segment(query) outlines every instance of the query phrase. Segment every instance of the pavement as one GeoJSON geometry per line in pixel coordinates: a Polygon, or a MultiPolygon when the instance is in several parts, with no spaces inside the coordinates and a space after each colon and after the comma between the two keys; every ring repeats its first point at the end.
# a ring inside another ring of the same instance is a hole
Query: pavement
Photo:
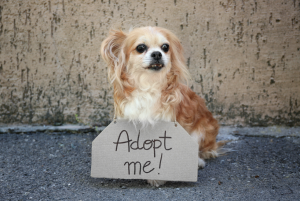
{"type": "Polygon", "coordinates": [[[0,200],[108,200],[232,200],[300,200],[300,128],[271,127],[263,128],[249,128],[223,127],[220,132],[219,139],[232,139],[225,147],[233,150],[229,153],[216,159],[207,160],[206,167],[198,170],[198,182],[169,182],[165,185],[158,188],[152,187],[143,180],[103,179],[90,177],[92,140],[96,137],[98,132],[91,130],[78,128],[73,130],[69,128],[44,129],[31,127],[28,131],[23,127],[13,127],[7,131],[7,127],[2,127],[0,137],[0,200]]]}

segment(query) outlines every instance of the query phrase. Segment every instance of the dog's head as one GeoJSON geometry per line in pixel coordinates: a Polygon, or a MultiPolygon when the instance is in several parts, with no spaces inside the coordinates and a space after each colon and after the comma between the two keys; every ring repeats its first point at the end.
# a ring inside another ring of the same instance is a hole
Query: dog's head
{"type": "Polygon", "coordinates": [[[166,80],[168,75],[173,77],[174,80],[179,81],[185,81],[188,77],[188,72],[185,63],[182,45],[176,36],[168,30],[157,27],[143,27],[135,29],[128,33],[121,31],[114,30],[110,32],[110,35],[102,42],[101,49],[101,54],[103,58],[109,66],[109,76],[112,81],[117,81],[122,86],[125,80],[127,85],[131,85],[134,89],[144,84],[147,83],[163,82],[161,81],[166,80]]]}

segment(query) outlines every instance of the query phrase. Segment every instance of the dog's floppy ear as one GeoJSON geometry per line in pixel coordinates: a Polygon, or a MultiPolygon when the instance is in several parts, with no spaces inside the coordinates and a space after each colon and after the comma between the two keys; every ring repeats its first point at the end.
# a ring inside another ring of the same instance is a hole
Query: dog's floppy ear
{"type": "Polygon", "coordinates": [[[109,67],[109,78],[113,81],[116,77],[116,72],[120,72],[118,74],[120,73],[125,64],[125,57],[124,53],[122,49],[123,42],[126,38],[127,36],[123,31],[119,30],[111,30],[109,36],[102,42],[100,50],[100,55],[101,53],[102,57],[108,65],[109,67]]]}
{"type": "Polygon", "coordinates": [[[190,77],[185,61],[183,48],[179,40],[175,35],[171,33],[170,36],[170,40],[171,46],[170,44],[171,54],[171,59],[172,65],[175,69],[177,75],[178,72],[179,80],[184,81],[188,81],[189,77],[190,77]]]}
{"type": "Polygon", "coordinates": [[[176,35],[171,32],[168,30],[163,28],[159,28],[162,33],[166,36],[170,43],[170,47],[171,59],[172,67],[171,72],[172,70],[174,74],[178,76],[178,79],[182,82],[187,82],[190,77],[190,75],[186,66],[185,61],[183,48],[179,40],[176,36],[176,35]]]}

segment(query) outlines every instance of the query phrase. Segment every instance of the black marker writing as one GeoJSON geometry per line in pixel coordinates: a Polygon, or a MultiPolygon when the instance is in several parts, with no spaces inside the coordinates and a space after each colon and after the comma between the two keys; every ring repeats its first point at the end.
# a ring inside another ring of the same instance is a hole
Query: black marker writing
{"type": "Polygon", "coordinates": [[[159,164],[159,170],[161,168],[161,164],[163,155],[163,153],[161,153],[161,156],[159,164]]]}
{"type": "Polygon", "coordinates": [[[129,140],[129,136],[127,131],[125,130],[124,130],[120,132],[117,142],[113,142],[115,145],[116,143],[116,150],[114,151],[117,151],[118,147],[119,144],[128,143],[128,152],[130,152],[130,142],[133,140],[129,140]],[[121,135],[125,132],[127,136],[127,141],[120,142],[120,139],[121,135]]]}
{"type": "Polygon", "coordinates": [[[170,149],[166,148],[166,139],[168,139],[166,138],[171,139],[171,137],[167,137],[166,134],[166,130],[163,137],[159,137],[159,138],[163,138],[164,140],[164,146],[165,150],[170,150],[173,148],[168,148],[170,149]]]}
{"type": "Polygon", "coordinates": [[[151,166],[151,161],[146,161],[143,166],[143,167],[142,169],[142,164],[139,161],[135,162],[131,162],[129,163],[128,161],[124,163],[124,167],[127,163],[128,167],[128,175],[130,175],[130,168],[133,163],[134,173],[134,175],[136,175],[137,165],[138,163],[139,167],[139,175],[141,175],[141,171],[143,170],[144,173],[148,173],[152,172],[155,168],[150,169],[152,170],[146,171],[145,168],[147,168],[150,164],[151,166]]]}
{"type": "Polygon", "coordinates": [[[122,130],[119,135],[118,138],[117,142],[112,142],[117,145],[115,151],[118,151],[118,145],[121,144],[126,144],[127,142],[128,152],[130,152],[130,149],[135,150],[140,150],[145,149],[143,150],[148,150],[152,148],[153,150],[154,157],[156,157],[156,150],[160,148],[162,145],[162,141],[160,140],[161,139],[163,139],[164,149],[167,151],[171,150],[173,148],[167,148],[167,139],[171,139],[171,137],[167,136],[166,131],[164,132],[164,136],[159,137],[160,139],[155,139],[150,140],[150,139],[145,140],[142,144],[140,141],[140,130],[137,137],[137,140],[134,141],[128,137],[130,136],[126,130],[122,130]],[[125,141],[120,141],[121,137],[124,134],[126,138],[127,137],[125,141]],[[140,147],[141,143],[143,146],[140,147]]]}

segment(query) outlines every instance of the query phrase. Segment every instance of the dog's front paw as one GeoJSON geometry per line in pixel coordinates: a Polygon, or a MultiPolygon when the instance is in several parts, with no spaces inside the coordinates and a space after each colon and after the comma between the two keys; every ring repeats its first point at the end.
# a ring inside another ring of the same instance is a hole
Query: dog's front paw
{"type": "Polygon", "coordinates": [[[205,163],[204,159],[200,158],[198,158],[198,168],[204,168],[205,164],[205,163]]]}
{"type": "Polygon", "coordinates": [[[147,180],[147,181],[151,186],[158,187],[165,184],[166,182],[167,181],[159,180],[147,180]]]}

